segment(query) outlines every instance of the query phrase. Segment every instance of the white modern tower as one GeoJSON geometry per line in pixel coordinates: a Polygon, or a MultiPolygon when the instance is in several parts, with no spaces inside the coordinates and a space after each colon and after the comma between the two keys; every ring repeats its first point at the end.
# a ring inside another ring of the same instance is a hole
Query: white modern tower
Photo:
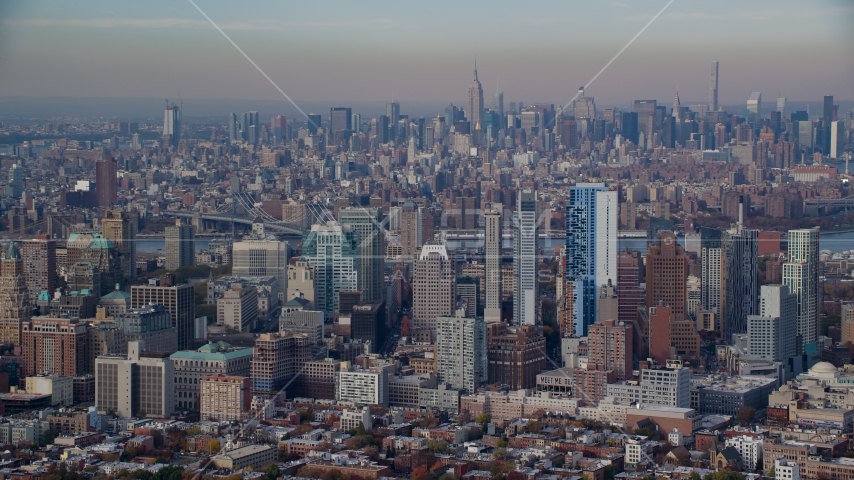
{"type": "Polygon", "coordinates": [[[468,393],[474,393],[475,389],[487,381],[486,327],[482,318],[465,318],[460,310],[457,316],[441,317],[436,319],[437,331],[437,373],[440,382],[468,393]]]}
{"type": "Polygon", "coordinates": [[[538,300],[537,287],[537,225],[538,221],[537,196],[536,191],[524,190],[518,193],[516,209],[514,213],[514,264],[514,311],[513,324],[518,325],[537,325],[538,300]]]}
{"type": "Polygon", "coordinates": [[[819,228],[790,230],[788,234],[788,261],[783,264],[783,282],[797,298],[797,328],[800,339],[799,347],[814,343],[817,339],[819,317],[818,312],[819,298],[819,265],[818,261],[819,243],[819,228]]]}

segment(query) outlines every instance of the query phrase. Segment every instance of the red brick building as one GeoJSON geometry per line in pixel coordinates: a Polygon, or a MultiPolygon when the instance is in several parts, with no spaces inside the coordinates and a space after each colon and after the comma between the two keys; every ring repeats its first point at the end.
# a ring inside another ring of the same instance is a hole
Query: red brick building
{"type": "Polygon", "coordinates": [[[22,377],[40,374],[53,374],[69,377],[74,377],[86,373],[87,368],[88,324],[75,319],[42,316],[33,318],[22,324],[21,338],[22,364],[22,377]]]}

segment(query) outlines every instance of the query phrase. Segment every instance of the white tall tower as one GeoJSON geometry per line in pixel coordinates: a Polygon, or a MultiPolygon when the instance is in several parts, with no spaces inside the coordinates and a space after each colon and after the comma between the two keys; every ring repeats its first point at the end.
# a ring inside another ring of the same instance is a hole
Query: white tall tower
{"type": "Polygon", "coordinates": [[[790,230],[788,234],[788,260],[783,266],[783,282],[797,298],[797,329],[800,340],[799,348],[817,341],[817,336],[819,320],[819,265],[818,261],[819,243],[819,228],[790,230]]]}
{"type": "Polygon", "coordinates": [[[514,313],[513,324],[518,325],[537,325],[537,319],[537,222],[537,195],[535,191],[525,190],[519,192],[514,217],[514,313]]]}

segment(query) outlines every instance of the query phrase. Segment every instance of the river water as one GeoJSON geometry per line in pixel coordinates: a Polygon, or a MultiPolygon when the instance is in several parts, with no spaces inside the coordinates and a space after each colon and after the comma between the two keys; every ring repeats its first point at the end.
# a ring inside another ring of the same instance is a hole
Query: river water
{"type": "MultiPolygon", "coordinates": [[[[837,252],[854,249],[854,231],[846,231],[844,232],[829,232],[820,234],[820,249],[837,252]]],[[[159,251],[162,253],[165,247],[165,241],[161,238],[143,238],[137,240],[137,252],[144,253],[154,253],[159,251]]],[[[622,238],[618,240],[620,250],[628,249],[642,252],[646,250],[647,242],[645,238],[622,238]]],[[[482,246],[482,240],[472,240],[470,241],[449,241],[447,246],[451,250],[458,250],[462,248],[474,249],[482,246]]],[[[552,251],[556,245],[563,244],[564,239],[559,238],[539,239],[539,246],[545,251],[552,251]]],[[[208,247],[209,240],[197,238],[194,245],[197,251],[208,247]]],[[[512,248],[512,239],[505,239],[502,247],[508,249],[512,248]]],[[[685,237],[680,237],[678,241],[680,245],[684,246],[685,237]]]]}

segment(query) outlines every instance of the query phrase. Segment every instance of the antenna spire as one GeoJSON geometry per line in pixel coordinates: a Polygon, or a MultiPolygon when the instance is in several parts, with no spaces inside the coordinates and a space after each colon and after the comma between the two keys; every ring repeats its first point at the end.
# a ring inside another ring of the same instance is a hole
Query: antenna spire
{"type": "Polygon", "coordinates": [[[477,69],[476,60],[476,56],[475,54],[474,65],[474,80],[477,81],[478,81],[477,69]]]}

